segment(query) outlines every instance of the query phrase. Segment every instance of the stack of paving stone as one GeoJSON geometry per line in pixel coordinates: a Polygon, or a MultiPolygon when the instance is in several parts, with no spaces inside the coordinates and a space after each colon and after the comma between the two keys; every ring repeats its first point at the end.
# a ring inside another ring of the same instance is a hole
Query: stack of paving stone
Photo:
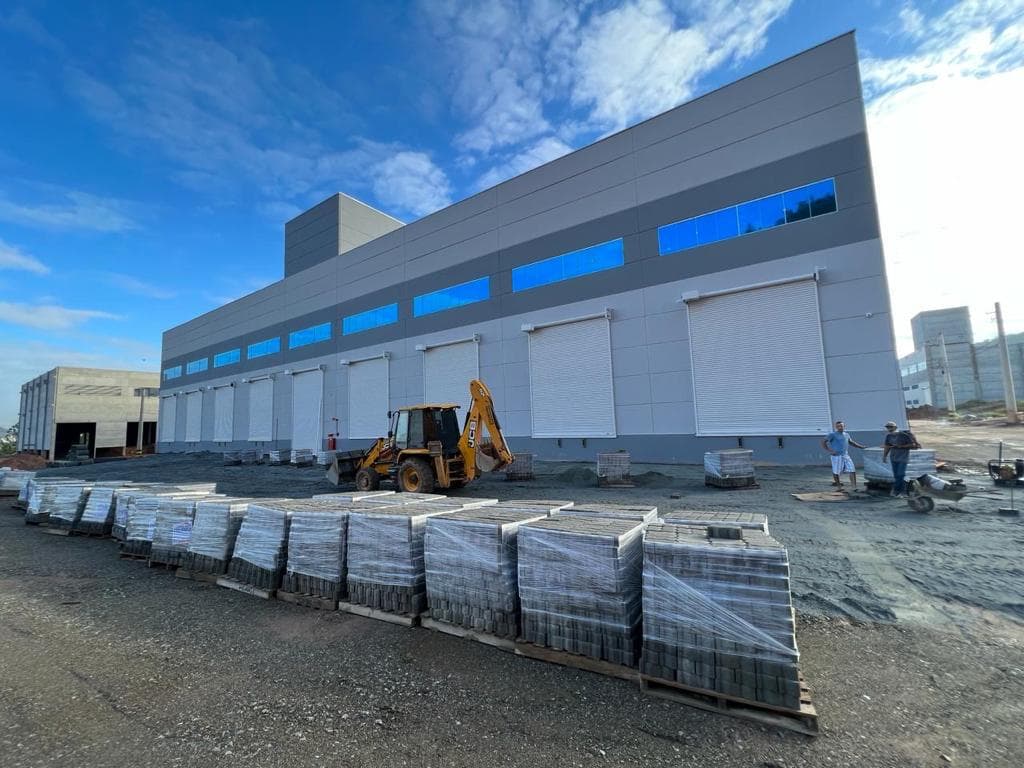
{"type": "MultiPolygon", "coordinates": [[[[389,505],[384,500],[390,497],[376,497],[359,503],[367,508],[350,511],[348,534],[348,589],[350,602],[386,612],[417,616],[426,609],[425,569],[423,551],[425,529],[428,517],[450,513],[462,508],[454,505],[440,506],[440,502],[415,501],[404,505],[389,505]]],[[[399,499],[409,494],[395,494],[399,499]]]]}
{"type": "Polygon", "coordinates": [[[291,518],[294,512],[308,507],[308,502],[284,500],[255,500],[250,502],[236,539],[234,552],[228,567],[227,577],[237,582],[272,592],[279,588],[287,563],[287,542],[291,518]]]}
{"type": "Polygon", "coordinates": [[[20,495],[22,488],[26,485],[28,480],[35,476],[35,472],[31,471],[6,468],[0,469],[0,491],[4,491],[4,495],[12,495],[16,491],[20,495]]]}
{"type": "Polygon", "coordinates": [[[556,516],[580,516],[607,519],[616,519],[637,521],[645,525],[658,521],[658,507],[651,505],[624,505],[600,503],[583,503],[570,506],[553,512],[556,516]]]}
{"type": "Polygon", "coordinates": [[[270,450],[268,463],[273,466],[279,466],[288,463],[291,457],[291,450],[287,449],[281,449],[279,450],[270,450]]]}
{"type": "Polygon", "coordinates": [[[312,449],[300,448],[292,450],[291,454],[290,463],[297,466],[309,466],[313,464],[315,459],[314,453],[312,449]]]}
{"type": "Polygon", "coordinates": [[[330,466],[337,454],[337,451],[331,450],[323,450],[316,453],[316,463],[318,466],[325,467],[330,466]]]}
{"type": "Polygon", "coordinates": [[[121,554],[148,558],[151,553],[152,544],[158,506],[162,498],[175,497],[197,499],[213,495],[215,484],[204,484],[199,483],[174,486],[159,485],[141,489],[132,488],[118,493],[115,514],[115,521],[112,531],[114,538],[118,538],[121,527],[121,554]]]}
{"type": "Polygon", "coordinates": [[[225,451],[223,454],[223,466],[236,466],[242,463],[240,452],[236,451],[225,451]]]}
{"type": "Polygon", "coordinates": [[[48,522],[51,527],[69,530],[73,528],[81,516],[83,512],[93,486],[91,482],[64,483],[56,487],[49,513],[49,518],[48,522]]]}
{"type": "Polygon", "coordinates": [[[348,509],[349,503],[325,499],[314,499],[309,502],[307,509],[299,509],[293,512],[288,536],[287,557],[287,568],[280,587],[283,591],[322,598],[333,601],[342,600],[346,597],[348,509]]]}
{"type": "Polygon", "coordinates": [[[32,478],[27,485],[26,492],[26,505],[25,522],[29,524],[39,524],[48,522],[55,501],[57,489],[62,484],[79,484],[83,481],[67,478],[48,478],[32,478]]]}
{"type": "Polygon", "coordinates": [[[239,459],[242,464],[253,464],[258,463],[261,454],[257,451],[252,449],[245,449],[240,451],[239,452],[239,459]]]}
{"type": "Polygon", "coordinates": [[[534,454],[530,453],[521,453],[517,452],[514,456],[513,462],[504,469],[506,480],[511,481],[528,481],[534,479],[534,473],[533,464],[534,454]]]}
{"type": "Polygon", "coordinates": [[[674,510],[664,515],[662,522],[668,524],[690,526],[735,526],[743,529],[760,531],[765,534],[769,534],[767,517],[765,514],[752,512],[693,510],[674,510]]]}
{"type": "Polygon", "coordinates": [[[597,473],[599,484],[605,486],[613,486],[620,485],[631,486],[631,461],[630,454],[624,450],[612,453],[598,453],[597,458],[597,473]]]}
{"type": "MultiPolygon", "coordinates": [[[[115,495],[115,507],[111,535],[114,539],[124,542],[127,538],[127,530],[129,517],[137,499],[147,495],[180,495],[203,496],[214,494],[216,487],[216,483],[186,483],[174,485],[158,483],[126,487],[119,489],[115,495]]],[[[146,549],[146,557],[150,550],[146,549]]]]}
{"type": "Polygon", "coordinates": [[[727,449],[706,452],[704,456],[705,484],[720,487],[743,487],[755,484],[755,473],[753,463],[753,451],[749,449],[727,449]]]}
{"type": "Polygon", "coordinates": [[[186,570],[215,575],[225,574],[233,554],[238,533],[251,499],[224,497],[197,500],[191,536],[186,555],[182,564],[186,570]]]}
{"type": "Polygon", "coordinates": [[[547,517],[547,511],[510,509],[487,505],[429,518],[426,523],[424,547],[427,599],[430,616],[435,620],[502,637],[514,639],[518,636],[519,612],[517,556],[517,531],[522,524],[547,517]]]}
{"type": "Polygon", "coordinates": [[[197,498],[193,497],[160,497],[158,501],[149,562],[179,567],[187,554],[191,536],[197,498]]]}
{"type": "Polygon", "coordinates": [[[644,545],[644,575],[643,592],[644,638],[641,672],[648,677],[797,711],[800,705],[799,659],[790,589],[788,556],[784,546],[761,531],[726,525],[695,527],[667,524],[648,528],[644,545]]]}
{"type": "Polygon", "coordinates": [[[522,617],[522,640],[534,644],[627,666],[635,666],[640,640],[641,608],[641,579],[643,524],[632,520],[560,515],[521,525],[518,534],[518,567],[522,617]]]}
{"type": "MultiPolygon", "coordinates": [[[[104,536],[110,534],[113,526],[117,494],[122,488],[114,485],[98,484],[91,491],[81,516],[74,527],[75,531],[83,534],[104,536]]],[[[131,485],[126,482],[125,486],[131,485]]]]}
{"type": "MultiPolygon", "coordinates": [[[[864,449],[864,470],[867,481],[885,484],[892,484],[894,480],[891,462],[882,462],[883,449],[878,447],[864,449]]],[[[917,478],[925,474],[933,474],[936,470],[936,451],[928,449],[912,449],[910,453],[905,478],[917,478]]]]}
{"type": "Polygon", "coordinates": [[[340,503],[353,503],[383,497],[390,497],[399,498],[394,491],[386,490],[376,490],[378,491],[353,492],[318,494],[314,494],[312,498],[315,500],[325,500],[340,503]]]}

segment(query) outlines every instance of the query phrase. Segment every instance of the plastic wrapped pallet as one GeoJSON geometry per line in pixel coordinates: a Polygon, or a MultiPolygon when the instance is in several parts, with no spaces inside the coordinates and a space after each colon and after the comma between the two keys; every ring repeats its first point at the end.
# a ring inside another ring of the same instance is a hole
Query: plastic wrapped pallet
{"type": "Polygon", "coordinates": [[[313,449],[301,448],[291,450],[290,463],[297,466],[308,466],[313,464],[315,459],[313,449]]]}
{"type": "Polygon", "coordinates": [[[269,450],[269,465],[278,466],[288,463],[291,457],[292,452],[288,449],[283,449],[279,450],[269,450]]]}
{"type": "Polygon", "coordinates": [[[286,567],[286,548],[290,522],[293,512],[303,508],[300,502],[291,501],[257,500],[250,503],[243,519],[236,539],[234,552],[229,564],[227,575],[232,580],[264,590],[273,591],[279,587],[286,567]]]}
{"type": "Polygon", "coordinates": [[[609,453],[598,453],[597,458],[597,477],[600,485],[631,485],[631,461],[630,454],[624,451],[609,453]]]}
{"type": "MultiPolygon", "coordinates": [[[[288,536],[287,568],[280,588],[284,591],[336,601],[344,599],[346,595],[346,577],[347,573],[346,552],[349,511],[324,507],[301,509],[293,512],[288,536]]],[[[324,501],[320,499],[320,504],[331,504],[324,501]]]]}
{"type": "Polygon", "coordinates": [[[354,492],[319,494],[315,494],[311,497],[315,500],[324,500],[342,503],[347,503],[363,501],[367,499],[396,495],[394,491],[382,490],[376,491],[354,492]]]}
{"type": "MultiPolygon", "coordinates": [[[[112,537],[125,542],[129,515],[136,498],[146,495],[171,495],[175,494],[201,496],[214,494],[216,489],[216,483],[186,483],[173,485],[158,483],[135,486],[117,490],[115,504],[114,519],[111,532],[112,537]]],[[[149,549],[144,553],[148,556],[149,549]]]]}
{"type": "Polygon", "coordinates": [[[694,510],[674,510],[663,515],[663,522],[667,524],[693,526],[724,525],[737,526],[744,529],[757,530],[765,534],[769,534],[767,516],[761,513],[726,511],[694,510]]]}
{"type": "Polygon", "coordinates": [[[658,518],[658,507],[653,505],[624,505],[601,503],[581,503],[555,511],[551,514],[558,516],[580,516],[610,519],[632,520],[645,524],[650,524],[656,522],[658,518]]]}
{"type": "Polygon", "coordinates": [[[162,497],[158,499],[150,557],[150,562],[167,565],[177,566],[181,564],[188,551],[188,546],[190,542],[196,503],[198,499],[193,497],[162,497]]]}
{"type": "Polygon", "coordinates": [[[425,570],[428,608],[431,617],[438,621],[513,639],[518,636],[519,610],[517,556],[517,531],[523,523],[545,518],[547,512],[498,509],[494,506],[484,506],[427,519],[424,543],[425,570]]]}
{"type": "Polygon", "coordinates": [[[504,469],[506,480],[516,482],[534,480],[534,470],[533,466],[534,458],[534,454],[530,453],[521,453],[517,452],[514,456],[513,462],[504,469]]]}
{"type": "MultiPolygon", "coordinates": [[[[873,447],[863,450],[864,462],[864,472],[868,481],[886,484],[891,484],[894,479],[890,462],[882,463],[883,448],[873,447]]],[[[909,479],[919,477],[926,474],[933,474],[936,470],[936,451],[929,449],[912,449],[910,453],[905,477],[909,479]]]]}
{"type": "Polygon", "coordinates": [[[387,612],[415,616],[423,612],[426,606],[425,570],[423,552],[423,543],[427,518],[450,513],[455,510],[441,509],[421,509],[422,503],[413,503],[400,506],[375,505],[375,508],[352,511],[349,516],[348,545],[348,589],[350,602],[387,612]]]}
{"type": "Polygon", "coordinates": [[[316,455],[316,464],[321,467],[327,467],[331,465],[338,452],[334,450],[324,450],[322,451],[318,451],[316,455]]]}
{"type": "Polygon", "coordinates": [[[797,711],[800,704],[799,660],[790,588],[788,554],[781,544],[760,531],[727,526],[692,527],[666,524],[649,528],[645,537],[643,594],[644,634],[641,674],[696,689],[711,691],[797,711]]]}
{"type": "Polygon", "coordinates": [[[222,457],[224,466],[236,466],[241,464],[242,462],[241,456],[239,451],[224,451],[222,457]]]}
{"type": "Polygon", "coordinates": [[[522,525],[518,533],[518,569],[522,616],[522,639],[529,643],[628,666],[635,666],[640,641],[642,544],[644,525],[635,521],[578,516],[555,516],[522,525]]]}
{"type": "Polygon", "coordinates": [[[120,550],[122,554],[148,558],[151,554],[156,522],[157,510],[162,499],[169,498],[197,499],[209,496],[207,491],[185,491],[178,489],[156,491],[130,492],[119,495],[119,505],[116,514],[120,513],[122,498],[125,502],[125,511],[124,536],[120,550]]]}
{"type": "Polygon", "coordinates": [[[741,488],[755,485],[755,473],[753,463],[753,451],[748,449],[726,449],[706,452],[704,456],[705,480],[706,485],[724,488],[741,488]]]}
{"type": "Polygon", "coordinates": [[[52,477],[40,478],[36,477],[29,480],[26,490],[26,505],[25,522],[31,524],[38,524],[47,522],[55,499],[57,486],[65,484],[79,484],[83,481],[67,478],[58,478],[52,477]]]}
{"type": "Polygon", "coordinates": [[[186,570],[215,575],[225,574],[234,551],[237,536],[251,499],[241,498],[222,497],[200,499],[196,501],[196,509],[187,553],[183,563],[186,570]]]}
{"type": "Polygon", "coordinates": [[[48,509],[49,515],[49,525],[56,528],[71,529],[80,517],[83,511],[93,485],[87,482],[61,484],[57,486],[51,503],[48,509]]]}
{"type": "Polygon", "coordinates": [[[74,529],[79,532],[91,535],[110,535],[113,523],[116,499],[119,488],[111,485],[97,485],[91,491],[82,513],[74,529]]]}
{"type": "Polygon", "coordinates": [[[6,495],[11,495],[18,494],[19,498],[22,490],[30,478],[34,477],[35,473],[32,471],[4,468],[0,473],[0,490],[6,495]]]}

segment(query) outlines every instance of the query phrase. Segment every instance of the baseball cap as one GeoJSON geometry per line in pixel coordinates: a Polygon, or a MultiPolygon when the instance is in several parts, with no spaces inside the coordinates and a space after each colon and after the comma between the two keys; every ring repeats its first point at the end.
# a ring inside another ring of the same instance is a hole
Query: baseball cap
{"type": "Polygon", "coordinates": [[[887,428],[891,427],[895,429],[898,425],[893,421],[887,421],[884,426],[887,428]]]}

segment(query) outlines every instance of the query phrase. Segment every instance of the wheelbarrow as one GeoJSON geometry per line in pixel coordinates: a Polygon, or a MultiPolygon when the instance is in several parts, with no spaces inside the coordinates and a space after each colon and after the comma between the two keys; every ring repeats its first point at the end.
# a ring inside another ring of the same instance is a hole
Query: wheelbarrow
{"type": "Polygon", "coordinates": [[[924,474],[915,479],[907,480],[907,503],[915,512],[926,513],[932,511],[935,506],[935,498],[956,503],[968,495],[968,491],[962,479],[946,480],[930,474],[924,474]]]}

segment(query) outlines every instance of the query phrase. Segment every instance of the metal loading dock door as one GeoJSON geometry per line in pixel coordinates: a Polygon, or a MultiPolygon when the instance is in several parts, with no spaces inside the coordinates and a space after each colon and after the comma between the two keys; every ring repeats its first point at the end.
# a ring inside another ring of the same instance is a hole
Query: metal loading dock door
{"type": "Polygon", "coordinates": [[[176,408],[176,395],[162,397],[160,401],[159,424],[160,442],[165,443],[169,443],[174,442],[175,438],[176,408]]]}
{"type": "Polygon", "coordinates": [[[214,389],[214,428],[213,441],[218,442],[230,442],[233,438],[234,387],[230,386],[222,386],[214,389]]]}
{"type": "Polygon", "coordinates": [[[322,424],[323,378],[322,371],[318,369],[294,374],[292,381],[292,435],[291,446],[293,450],[302,448],[318,451],[322,448],[321,428],[322,424]]]}
{"type": "Polygon", "coordinates": [[[201,391],[187,392],[186,399],[186,427],[185,442],[199,442],[201,438],[203,396],[201,391]]]}
{"type": "Polygon", "coordinates": [[[459,420],[463,422],[470,406],[469,382],[479,377],[479,360],[478,345],[475,340],[460,342],[431,347],[424,351],[425,403],[456,403],[460,405],[459,420]]]}
{"type": "Polygon", "coordinates": [[[386,358],[380,357],[351,363],[348,366],[349,404],[348,411],[348,430],[342,429],[342,437],[355,439],[374,438],[384,435],[387,430],[387,414],[389,403],[389,364],[386,358]]]}
{"type": "Polygon", "coordinates": [[[782,284],[756,288],[691,300],[687,303],[690,334],[697,432],[698,436],[817,435],[827,432],[831,422],[816,281],[809,278],[782,284]]]}
{"type": "Polygon", "coordinates": [[[273,437],[273,380],[266,378],[249,382],[249,441],[256,442],[272,441],[273,437]]]}
{"type": "Polygon", "coordinates": [[[616,437],[610,339],[610,323],[608,317],[602,316],[538,328],[529,333],[529,354],[532,420],[532,436],[552,438],[571,437],[616,437]]]}

